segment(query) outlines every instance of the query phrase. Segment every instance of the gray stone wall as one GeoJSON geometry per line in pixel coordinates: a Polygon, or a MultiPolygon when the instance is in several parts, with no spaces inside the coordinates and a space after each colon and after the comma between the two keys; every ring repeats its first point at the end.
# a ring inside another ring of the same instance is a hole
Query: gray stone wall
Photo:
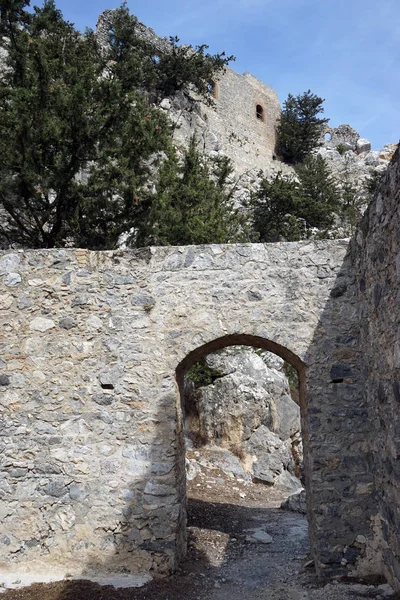
{"type": "Polygon", "coordinates": [[[350,264],[343,263],[347,252],[346,240],[292,243],[145,249],[131,252],[90,252],[83,250],[43,250],[0,253],[0,324],[2,332],[0,374],[1,440],[0,512],[3,532],[0,538],[0,569],[18,573],[80,575],[146,571],[163,572],[173,569],[185,550],[185,494],[182,416],[178,387],[182,384],[184,371],[199,358],[218,348],[236,344],[248,344],[273,351],[295,366],[299,372],[312,545],[319,573],[347,572],[361,554],[356,537],[367,533],[370,481],[366,476],[354,481],[364,466],[366,425],[358,374],[353,277],[350,264]]]}
{"type": "MultiPolygon", "coordinates": [[[[305,454],[305,466],[310,484],[307,490],[310,531],[317,571],[328,576],[346,573],[357,574],[368,552],[368,537],[370,533],[370,516],[375,512],[375,503],[369,445],[370,426],[364,389],[364,368],[357,307],[357,289],[355,283],[355,270],[351,255],[347,254],[338,273],[316,327],[307,357],[307,400],[303,417],[303,431],[310,450],[305,454]]],[[[370,561],[367,574],[379,574],[380,562],[370,561]]]]}
{"type": "Polygon", "coordinates": [[[400,243],[399,229],[400,217],[400,154],[397,150],[379,191],[370,205],[355,239],[352,244],[352,251],[357,269],[358,298],[361,328],[361,341],[364,357],[365,394],[368,402],[370,437],[370,449],[377,510],[371,514],[371,532],[369,536],[370,548],[367,557],[370,561],[380,561],[384,572],[393,586],[400,591],[400,518],[399,507],[400,485],[400,340],[399,317],[400,243]]]}

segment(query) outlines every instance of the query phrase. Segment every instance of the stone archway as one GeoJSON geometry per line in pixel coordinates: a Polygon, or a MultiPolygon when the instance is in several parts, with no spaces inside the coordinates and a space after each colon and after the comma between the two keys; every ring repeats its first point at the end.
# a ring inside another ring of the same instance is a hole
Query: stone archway
{"type": "Polygon", "coordinates": [[[5,523],[7,540],[0,555],[3,564],[10,560],[14,575],[32,569],[74,574],[172,570],[183,551],[184,499],[182,493],[182,423],[178,380],[191,361],[215,348],[241,342],[272,350],[299,369],[304,390],[307,382],[307,402],[302,401],[303,434],[308,452],[306,470],[309,483],[309,518],[312,547],[319,572],[337,572],[356,562],[360,552],[354,540],[369,531],[368,508],[360,515],[360,508],[368,501],[369,479],[365,473],[365,449],[361,442],[365,426],[359,359],[353,266],[346,262],[347,241],[335,241],[142,249],[134,252],[92,252],[74,249],[4,253],[0,258],[0,273],[5,274],[0,301],[3,351],[6,372],[1,378],[0,395],[6,416],[4,432],[8,439],[4,478],[7,490],[5,523]]]}

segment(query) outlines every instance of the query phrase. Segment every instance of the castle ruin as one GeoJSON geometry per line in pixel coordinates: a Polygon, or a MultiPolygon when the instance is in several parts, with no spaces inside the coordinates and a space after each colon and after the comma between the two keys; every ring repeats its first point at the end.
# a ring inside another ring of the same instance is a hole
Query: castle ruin
{"type": "MultiPolygon", "coordinates": [[[[354,239],[287,243],[140,249],[133,251],[93,252],[79,249],[9,250],[0,252],[0,405],[1,409],[0,500],[0,574],[65,577],[173,571],[186,551],[186,507],[183,420],[180,392],[185,372],[201,357],[224,346],[244,344],[275,352],[299,371],[310,540],[317,573],[322,576],[355,575],[384,575],[395,589],[400,590],[399,534],[400,448],[400,338],[398,300],[400,273],[400,155],[398,149],[354,239]]],[[[274,128],[280,109],[275,92],[251,76],[228,71],[218,82],[210,82],[210,92],[216,96],[216,110],[201,107],[193,116],[209,151],[230,153],[240,169],[264,168],[273,158],[274,128]]],[[[188,136],[183,123],[179,135],[188,136]]]]}

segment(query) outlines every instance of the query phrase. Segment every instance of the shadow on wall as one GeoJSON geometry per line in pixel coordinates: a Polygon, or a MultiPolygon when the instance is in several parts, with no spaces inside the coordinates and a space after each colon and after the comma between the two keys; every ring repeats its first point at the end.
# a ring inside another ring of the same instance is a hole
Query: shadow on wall
{"type": "MultiPolygon", "coordinates": [[[[146,574],[168,574],[176,568],[176,532],[179,521],[179,508],[176,501],[175,450],[174,434],[175,420],[166,416],[167,412],[161,402],[157,414],[151,414],[151,423],[155,426],[152,444],[145,454],[148,468],[144,470],[141,477],[132,477],[131,484],[121,483],[116,490],[116,494],[125,498],[126,502],[119,519],[115,521],[114,526],[106,528],[101,533],[101,542],[100,553],[94,548],[92,553],[93,558],[86,563],[82,570],[82,580],[65,582],[57,600],[72,600],[87,590],[89,596],[97,591],[92,583],[82,581],[89,578],[94,582],[101,580],[102,585],[112,584],[113,581],[124,586],[135,586],[137,582],[149,580],[146,574]],[[164,442],[171,438],[171,444],[168,451],[164,442]]],[[[172,399],[166,397],[164,402],[168,403],[172,399]]],[[[110,480],[114,476],[110,472],[110,480]]],[[[90,549],[90,539],[87,545],[90,549]]]]}
{"type": "Polygon", "coordinates": [[[364,387],[364,357],[360,342],[360,331],[353,241],[351,241],[346,255],[314,332],[313,339],[306,356],[307,368],[307,444],[309,455],[305,464],[308,487],[308,514],[311,546],[317,572],[320,576],[381,574],[381,564],[366,560],[368,540],[371,536],[371,517],[376,511],[370,449],[371,430],[364,387]]]}

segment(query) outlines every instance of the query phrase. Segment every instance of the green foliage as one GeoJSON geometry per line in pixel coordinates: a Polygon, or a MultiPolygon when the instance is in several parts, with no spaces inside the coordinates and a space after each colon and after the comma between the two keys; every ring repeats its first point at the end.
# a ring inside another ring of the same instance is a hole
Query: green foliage
{"type": "Polygon", "coordinates": [[[296,164],[302,161],[313,149],[319,145],[319,141],[325,124],[330,120],[321,118],[317,116],[325,111],[321,104],[325,101],[309,91],[295,97],[290,94],[284,104],[276,134],[276,153],[286,162],[290,164],[296,164]]]}
{"type": "Polygon", "coordinates": [[[298,184],[295,180],[284,177],[279,172],[271,181],[265,178],[261,180],[258,190],[252,195],[250,203],[253,209],[253,227],[258,234],[261,242],[274,242],[283,240],[293,241],[301,238],[301,223],[297,220],[295,216],[300,197],[300,189],[298,184]]]}
{"type": "Polygon", "coordinates": [[[320,156],[308,155],[304,161],[296,166],[296,172],[299,179],[301,191],[301,199],[297,207],[298,211],[297,216],[301,216],[306,222],[307,229],[314,227],[325,231],[332,227],[334,222],[334,213],[340,208],[340,194],[336,182],[333,177],[325,160],[320,156]]]}
{"type": "Polygon", "coordinates": [[[349,235],[353,235],[355,230],[358,225],[362,215],[361,208],[365,203],[365,199],[359,197],[357,189],[348,181],[344,180],[342,184],[341,197],[342,195],[341,217],[343,218],[345,225],[345,229],[347,229],[349,235]]]}
{"type": "Polygon", "coordinates": [[[289,363],[285,361],[283,367],[283,371],[287,378],[288,379],[291,396],[298,403],[299,395],[299,378],[297,369],[289,363]]]}
{"type": "Polygon", "coordinates": [[[336,146],[336,150],[338,151],[340,155],[344,155],[346,152],[347,151],[347,147],[343,144],[342,145],[341,143],[336,146]]]}
{"type": "Polygon", "coordinates": [[[254,228],[259,235],[260,241],[267,242],[273,242],[281,240],[294,241],[306,238],[310,236],[312,228],[317,228],[325,231],[333,225],[335,210],[339,208],[340,198],[336,184],[328,169],[326,162],[322,157],[309,155],[304,161],[296,166],[297,180],[284,177],[279,173],[271,180],[264,178],[261,182],[259,188],[252,196],[251,203],[253,210],[253,222],[254,228]]]}
{"type": "Polygon", "coordinates": [[[186,376],[189,380],[193,382],[196,388],[206,386],[214,383],[215,379],[223,376],[222,372],[209,366],[205,358],[203,358],[192,366],[187,372],[186,376]]]}
{"type": "Polygon", "coordinates": [[[382,180],[382,173],[378,171],[375,169],[371,169],[368,177],[365,182],[365,191],[370,195],[371,199],[375,193],[378,189],[382,180]]]}
{"type": "Polygon", "coordinates": [[[168,96],[172,96],[190,84],[196,91],[208,104],[212,104],[212,99],[209,93],[209,88],[210,82],[222,72],[227,64],[235,59],[234,56],[226,56],[224,52],[216,55],[210,55],[206,53],[208,46],[204,44],[196,47],[178,45],[179,39],[176,37],[170,37],[172,48],[171,53],[164,53],[157,62],[157,69],[158,73],[157,82],[157,95],[159,99],[168,96]]]}
{"type": "Polygon", "coordinates": [[[345,168],[339,181],[341,198],[341,206],[340,215],[343,221],[344,227],[347,235],[353,235],[360,221],[362,214],[362,208],[368,201],[363,194],[362,195],[353,183],[353,179],[351,175],[349,163],[346,160],[345,168]]]}
{"type": "Polygon", "coordinates": [[[74,31],[71,25],[64,21],[52,2],[46,2],[41,10],[36,8],[32,16],[16,8],[21,2],[10,2],[6,20],[2,22],[2,35],[1,44],[8,53],[8,69],[3,79],[0,95],[0,200],[8,215],[4,233],[14,241],[31,246],[53,245],[62,226],[61,214],[67,219],[66,212],[74,213],[74,177],[87,150],[83,141],[92,125],[86,118],[89,92],[98,74],[93,68],[92,60],[95,49],[92,36],[84,38],[74,31]],[[59,196],[59,202],[54,203],[54,195],[59,196]]]}
{"type": "MultiPolygon", "coordinates": [[[[88,29],[83,35],[64,19],[52,0],[47,0],[31,14],[24,9],[29,3],[19,0],[6,0],[1,3],[0,46],[7,52],[7,65],[0,90],[0,203],[7,216],[0,226],[0,237],[9,242],[30,247],[48,247],[74,245],[96,249],[113,248],[122,232],[139,229],[145,222],[144,209],[155,206],[152,189],[154,156],[167,155],[172,170],[171,181],[175,176],[171,124],[156,104],[161,97],[173,94],[189,85],[205,98],[208,80],[223,68],[229,59],[222,55],[209,56],[204,45],[198,48],[179,48],[175,39],[171,51],[163,53],[136,34],[137,21],[124,6],[115,11],[106,46],[101,47],[94,33],[88,29]]],[[[168,176],[165,172],[160,178],[161,190],[168,176]]]]}
{"type": "Polygon", "coordinates": [[[110,68],[113,75],[118,77],[126,92],[132,88],[132,83],[147,94],[151,102],[157,103],[163,98],[172,96],[189,86],[197,92],[207,103],[211,102],[208,87],[209,83],[223,71],[230,61],[236,60],[233,56],[228,56],[223,52],[219,54],[211,55],[206,52],[208,46],[204,44],[193,48],[191,45],[179,46],[179,38],[171,36],[169,51],[162,51],[159,47],[137,35],[138,20],[130,15],[125,3],[121,8],[113,11],[112,28],[109,33],[109,39],[110,47],[107,53],[110,68]]]}
{"type": "Polygon", "coordinates": [[[228,183],[232,170],[230,161],[226,158],[211,160],[200,154],[196,147],[196,139],[192,138],[182,160],[178,160],[176,153],[171,153],[160,166],[156,193],[151,198],[148,206],[144,207],[143,216],[137,236],[137,245],[185,245],[215,243],[224,243],[248,240],[248,229],[245,216],[235,209],[231,197],[235,187],[228,183]]]}

